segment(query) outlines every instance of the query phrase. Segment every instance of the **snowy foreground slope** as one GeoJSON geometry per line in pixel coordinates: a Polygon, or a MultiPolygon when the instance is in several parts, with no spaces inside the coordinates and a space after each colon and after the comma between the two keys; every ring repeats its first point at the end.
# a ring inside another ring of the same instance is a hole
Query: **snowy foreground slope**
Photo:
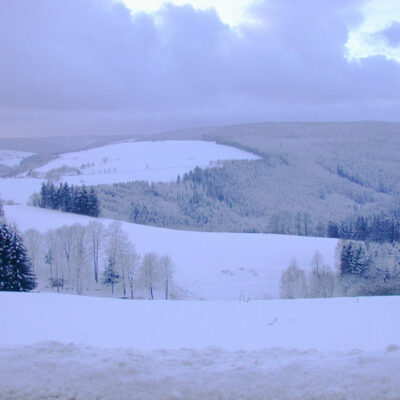
{"type": "Polygon", "coordinates": [[[213,346],[231,351],[252,351],[275,347],[300,350],[347,351],[358,349],[365,351],[385,350],[388,345],[400,345],[400,297],[339,298],[325,299],[278,300],[242,302],[236,301],[138,301],[45,293],[10,293],[0,292],[0,346],[29,345],[45,341],[55,341],[66,344],[70,343],[109,348],[127,347],[143,351],[162,349],[170,350],[182,348],[201,349],[213,346]]]}
{"type": "MultiPolygon", "coordinates": [[[[310,261],[317,250],[321,253],[325,262],[334,268],[334,256],[337,240],[332,239],[266,234],[209,233],[181,231],[146,226],[122,222],[123,229],[127,232],[137,251],[141,254],[153,251],[159,254],[169,254],[176,266],[175,277],[178,284],[191,292],[191,297],[215,300],[236,300],[240,297],[257,298],[279,297],[279,280],[282,271],[287,268],[292,258],[296,258],[300,266],[306,270],[310,268],[310,261]]],[[[76,223],[88,224],[93,218],[44,209],[24,206],[5,206],[5,212],[8,220],[17,224],[21,231],[35,229],[41,232],[76,223]]],[[[112,220],[98,219],[107,226],[112,220]]]]}
{"type": "Polygon", "coordinates": [[[49,294],[0,293],[0,399],[73,399],[78,400],[111,399],[186,399],[254,400],[261,399],[349,399],[366,400],[399,399],[400,383],[400,327],[398,316],[400,297],[316,300],[233,302],[185,302],[129,301],[49,294]]]}
{"type": "Polygon", "coordinates": [[[5,200],[12,200],[20,204],[26,204],[33,192],[38,191],[46,175],[49,171],[68,166],[71,170],[57,171],[63,182],[76,185],[84,184],[88,185],[109,184],[145,180],[150,182],[161,181],[167,182],[176,180],[177,176],[188,172],[196,167],[207,167],[224,160],[258,159],[254,154],[231,147],[217,144],[212,142],[196,141],[175,141],[141,142],[128,141],[104,146],[84,151],[61,154],[59,157],[34,171],[40,174],[38,178],[31,178],[24,176],[7,179],[0,179],[0,196],[5,200]]]}

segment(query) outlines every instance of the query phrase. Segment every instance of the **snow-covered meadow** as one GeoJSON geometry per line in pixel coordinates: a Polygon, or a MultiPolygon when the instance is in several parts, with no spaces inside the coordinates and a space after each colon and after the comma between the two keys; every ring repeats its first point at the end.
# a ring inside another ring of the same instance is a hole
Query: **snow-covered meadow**
{"type": "Polygon", "coordinates": [[[138,180],[157,181],[166,181],[175,180],[178,175],[189,171],[197,166],[202,167],[207,167],[213,162],[234,159],[255,159],[259,157],[250,153],[231,147],[217,144],[213,142],[197,141],[165,141],[143,142],[130,141],[112,144],[84,151],[61,154],[58,158],[35,170],[41,174],[65,166],[79,169],[81,174],[73,177],[69,176],[69,183],[79,183],[83,182],[88,185],[107,183],[126,182],[138,180]]]}
{"type": "MultiPolygon", "coordinates": [[[[253,299],[274,298],[279,297],[279,281],[282,271],[287,268],[292,259],[296,258],[300,266],[306,270],[310,269],[310,261],[317,250],[322,255],[326,263],[334,268],[337,239],[331,239],[269,234],[213,233],[180,231],[121,222],[122,226],[140,254],[151,252],[170,255],[175,265],[175,279],[179,285],[190,292],[189,297],[211,300],[236,300],[241,297],[253,299]]],[[[77,223],[85,225],[94,220],[93,218],[27,206],[5,206],[5,212],[9,222],[15,222],[21,231],[35,229],[41,232],[77,223]]],[[[97,219],[106,226],[113,220],[97,219]]]]}
{"type": "Polygon", "coordinates": [[[174,181],[178,176],[188,172],[196,167],[206,167],[225,160],[258,159],[256,155],[231,147],[217,144],[213,142],[197,141],[166,141],[144,142],[129,141],[106,145],[88,150],[77,152],[61,154],[54,160],[35,170],[39,177],[34,179],[24,174],[16,178],[0,179],[0,197],[7,201],[13,201],[20,204],[26,204],[33,192],[39,191],[47,173],[52,171],[64,182],[76,185],[88,185],[109,184],[145,180],[150,182],[161,181],[174,181]]]}
{"type": "Polygon", "coordinates": [[[0,392],[5,400],[62,398],[80,400],[103,399],[242,399],[300,399],[397,400],[400,392],[400,324],[397,316],[400,305],[400,297],[291,300],[237,302],[192,302],[132,301],[49,294],[0,293],[0,392]]]}
{"type": "Polygon", "coordinates": [[[19,165],[20,165],[21,161],[26,158],[34,154],[35,153],[19,151],[14,150],[0,149],[0,164],[10,167],[15,167],[19,165]]]}

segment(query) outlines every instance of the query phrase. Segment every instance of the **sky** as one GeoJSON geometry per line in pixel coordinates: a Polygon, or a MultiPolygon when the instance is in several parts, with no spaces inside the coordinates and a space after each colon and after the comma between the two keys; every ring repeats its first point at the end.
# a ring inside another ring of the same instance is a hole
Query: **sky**
{"type": "Polygon", "coordinates": [[[5,0],[0,3],[0,137],[96,134],[139,134],[191,127],[270,121],[329,121],[374,120],[400,121],[400,3],[395,0],[239,0],[175,0],[171,3],[154,0],[5,0]]]}

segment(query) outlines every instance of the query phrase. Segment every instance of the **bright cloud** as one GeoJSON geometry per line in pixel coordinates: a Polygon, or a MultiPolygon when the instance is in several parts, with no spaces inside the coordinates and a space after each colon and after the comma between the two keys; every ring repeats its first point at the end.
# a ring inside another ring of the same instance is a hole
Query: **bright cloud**
{"type": "Polygon", "coordinates": [[[174,0],[118,0],[121,1],[135,13],[136,12],[143,11],[149,13],[153,13],[159,10],[165,3],[170,3],[179,6],[186,4],[189,4],[199,10],[215,9],[222,21],[232,27],[236,27],[244,23],[252,22],[252,18],[248,15],[248,7],[256,0],[174,0]]]}
{"type": "Polygon", "coordinates": [[[385,32],[390,33],[394,31],[396,24],[400,22],[400,2],[396,0],[370,0],[363,5],[362,12],[364,19],[361,25],[350,32],[348,41],[346,45],[349,59],[360,59],[373,56],[383,56],[400,62],[400,46],[391,44],[390,38],[385,37],[385,32]]]}

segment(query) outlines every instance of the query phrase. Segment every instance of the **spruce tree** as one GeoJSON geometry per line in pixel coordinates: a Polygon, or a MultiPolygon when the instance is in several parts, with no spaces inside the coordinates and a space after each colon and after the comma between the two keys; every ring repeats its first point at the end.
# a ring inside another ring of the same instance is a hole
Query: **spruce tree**
{"type": "Polygon", "coordinates": [[[120,276],[116,273],[114,269],[115,267],[115,261],[113,258],[109,257],[107,266],[106,267],[103,273],[103,279],[102,281],[105,286],[111,286],[112,290],[112,295],[114,292],[114,286],[117,282],[118,284],[119,278],[120,276]]]}
{"type": "Polygon", "coordinates": [[[48,191],[47,184],[43,182],[41,186],[39,206],[43,208],[48,208],[48,202],[47,204],[48,196],[48,191]]]}
{"type": "Polygon", "coordinates": [[[60,205],[61,211],[66,212],[71,212],[73,208],[71,192],[71,190],[67,183],[66,184],[65,182],[60,191],[60,205]]]}
{"type": "Polygon", "coordinates": [[[100,213],[99,206],[99,202],[96,193],[93,188],[92,186],[91,188],[88,197],[87,206],[88,204],[87,210],[88,214],[87,215],[94,217],[98,217],[100,213]]]}
{"type": "Polygon", "coordinates": [[[3,205],[3,201],[0,197],[0,221],[4,218],[5,214],[4,213],[3,205]]]}
{"type": "Polygon", "coordinates": [[[27,253],[22,240],[14,228],[5,223],[0,223],[0,291],[29,291],[36,287],[35,277],[32,268],[31,260],[28,258],[27,253]]]}

